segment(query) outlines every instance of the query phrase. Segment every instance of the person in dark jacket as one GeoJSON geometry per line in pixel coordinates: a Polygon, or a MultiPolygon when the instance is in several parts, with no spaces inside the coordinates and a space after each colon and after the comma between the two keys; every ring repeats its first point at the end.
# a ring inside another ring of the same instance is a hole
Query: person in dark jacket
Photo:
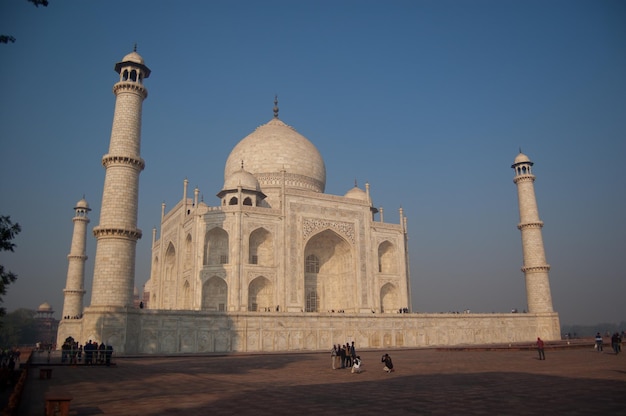
{"type": "Polygon", "coordinates": [[[382,369],[388,373],[390,373],[394,371],[393,366],[393,364],[390,356],[387,353],[382,356],[381,362],[385,363],[385,365],[382,369]]]}

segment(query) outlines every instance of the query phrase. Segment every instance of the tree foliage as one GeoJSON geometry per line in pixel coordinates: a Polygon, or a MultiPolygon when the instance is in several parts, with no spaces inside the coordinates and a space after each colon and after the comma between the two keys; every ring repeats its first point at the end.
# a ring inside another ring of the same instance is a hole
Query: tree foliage
{"type": "Polygon", "coordinates": [[[46,7],[48,6],[48,0],[28,0],[28,2],[34,3],[35,7],[39,7],[39,5],[46,7]]]}
{"type": "MultiPolygon", "coordinates": [[[[12,241],[21,230],[20,224],[12,223],[9,216],[0,216],[0,251],[7,251],[14,252],[15,245],[12,241]]],[[[7,270],[0,264],[0,304],[2,304],[4,295],[6,295],[7,287],[17,279],[17,275],[7,270]]],[[[5,309],[0,306],[0,316],[5,315],[5,309]]]]}
{"type": "Polygon", "coordinates": [[[2,319],[2,325],[0,328],[0,347],[5,348],[14,346],[33,344],[40,340],[36,339],[38,334],[36,319],[35,320],[36,311],[22,308],[6,314],[2,319]]]}
{"type": "Polygon", "coordinates": [[[8,42],[14,43],[16,39],[12,36],[6,35],[0,35],[0,43],[10,43],[8,42]]]}
{"type": "MultiPolygon", "coordinates": [[[[15,43],[16,39],[15,37],[8,35],[0,35],[0,43],[15,43]]],[[[44,7],[47,7],[49,3],[48,0],[26,0],[31,3],[36,7],[38,8],[40,5],[44,7]]]]}

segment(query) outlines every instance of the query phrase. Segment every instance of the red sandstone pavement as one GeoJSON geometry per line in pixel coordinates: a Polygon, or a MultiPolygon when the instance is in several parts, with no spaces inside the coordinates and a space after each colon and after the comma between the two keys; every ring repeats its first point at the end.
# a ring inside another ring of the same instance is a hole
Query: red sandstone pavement
{"type": "Polygon", "coordinates": [[[37,364],[31,367],[18,414],[42,416],[44,407],[43,395],[50,390],[64,390],[73,394],[70,415],[273,415],[415,415],[515,415],[562,414],[567,415],[626,414],[626,355],[609,352],[597,353],[590,347],[580,349],[546,350],[546,361],[537,360],[536,351],[515,349],[491,350],[450,350],[422,349],[389,351],[397,371],[390,374],[385,373],[380,362],[382,351],[361,351],[364,373],[352,375],[349,370],[332,370],[330,355],[326,353],[298,353],[249,355],[150,357],[115,358],[113,367],[53,366],[52,380],[40,380],[37,364]]]}

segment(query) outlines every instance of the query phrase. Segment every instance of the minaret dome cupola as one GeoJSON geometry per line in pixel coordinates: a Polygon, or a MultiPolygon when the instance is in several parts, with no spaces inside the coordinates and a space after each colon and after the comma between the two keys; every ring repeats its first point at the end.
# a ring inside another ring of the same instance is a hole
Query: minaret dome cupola
{"type": "Polygon", "coordinates": [[[524,154],[520,150],[520,153],[516,157],[512,166],[511,166],[515,171],[515,176],[526,175],[532,175],[532,167],[534,163],[524,154]]]}
{"type": "Polygon", "coordinates": [[[149,77],[151,72],[149,68],[145,66],[143,58],[136,51],[136,46],[133,51],[125,56],[122,61],[115,64],[115,71],[120,74],[120,82],[134,82],[142,84],[144,79],[149,77]]]}
{"type": "Polygon", "coordinates": [[[77,202],[75,208],[74,206],[75,213],[76,211],[76,216],[85,217],[89,211],[91,211],[89,205],[85,199],[86,198],[83,198],[77,202]]]}

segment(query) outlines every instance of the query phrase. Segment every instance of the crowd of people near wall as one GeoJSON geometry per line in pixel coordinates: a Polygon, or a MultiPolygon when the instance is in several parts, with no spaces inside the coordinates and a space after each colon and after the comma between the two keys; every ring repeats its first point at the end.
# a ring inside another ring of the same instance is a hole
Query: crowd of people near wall
{"type": "Polygon", "coordinates": [[[62,351],[61,362],[75,365],[82,364],[84,358],[84,365],[103,365],[110,366],[113,352],[113,347],[104,343],[99,344],[95,341],[89,340],[85,345],[81,345],[71,337],[68,337],[63,344],[61,348],[62,351]]]}
{"type": "Polygon", "coordinates": [[[0,350],[0,368],[4,370],[13,370],[19,368],[20,362],[20,352],[19,348],[14,347],[14,348],[0,350]]]}

